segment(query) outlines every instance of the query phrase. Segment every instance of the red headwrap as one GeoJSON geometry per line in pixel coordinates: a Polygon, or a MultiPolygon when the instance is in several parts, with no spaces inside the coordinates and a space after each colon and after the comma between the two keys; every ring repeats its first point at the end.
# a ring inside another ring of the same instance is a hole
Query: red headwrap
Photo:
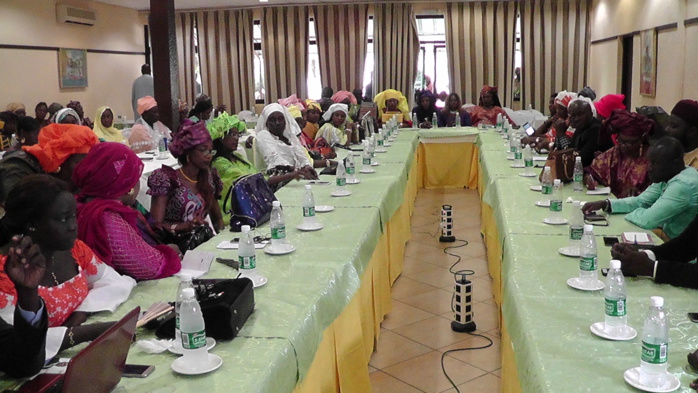
{"type": "Polygon", "coordinates": [[[56,173],[65,160],[73,154],[83,154],[88,153],[93,146],[100,142],[94,132],[89,128],[84,126],[72,124],[57,124],[53,123],[41,129],[38,138],[38,144],[31,146],[23,146],[22,149],[37,158],[41,166],[46,173],[56,173]]]}
{"type": "Polygon", "coordinates": [[[190,123],[185,120],[185,122],[180,131],[174,135],[173,140],[169,145],[169,149],[174,157],[178,158],[184,154],[188,150],[198,145],[208,142],[213,143],[209,132],[206,126],[205,122],[190,123]]]}
{"type": "Polygon", "coordinates": [[[625,111],[626,107],[623,103],[625,96],[622,94],[608,94],[603,97],[598,101],[594,103],[597,113],[601,116],[607,119],[610,117],[612,112],[616,109],[621,109],[625,111]]]}
{"type": "Polygon", "coordinates": [[[486,84],[485,84],[482,89],[480,93],[480,96],[482,96],[485,94],[492,92],[496,94],[498,91],[498,90],[497,86],[490,86],[486,84]]]}
{"type": "Polygon", "coordinates": [[[654,128],[654,124],[652,120],[638,113],[630,113],[621,109],[615,109],[604,125],[604,128],[610,129],[612,133],[633,137],[645,137],[651,134],[654,128]]]}
{"type": "Polygon", "coordinates": [[[671,114],[676,116],[680,118],[689,124],[689,126],[698,127],[698,101],[685,99],[678,102],[672,110],[671,114]]]}

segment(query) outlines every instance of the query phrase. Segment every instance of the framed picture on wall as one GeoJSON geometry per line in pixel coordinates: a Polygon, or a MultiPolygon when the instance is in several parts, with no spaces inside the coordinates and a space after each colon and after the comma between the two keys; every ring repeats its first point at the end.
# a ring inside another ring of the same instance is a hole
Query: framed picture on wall
{"type": "Polygon", "coordinates": [[[58,52],[59,78],[59,84],[61,89],[66,88],[84,88],[88,86],[87,71],[87,63],[86,50],[78,49],[70,49],[60,48],[58,52]]]}
{"type": "Polygon", "coordinates": [[[641,56],[640,61],[640,94],[644,96],[653,97],[655,96],[656,83],[656,64],[657,44],[656,31],[652,29],[641,31],[640,34],[641,56]]]}

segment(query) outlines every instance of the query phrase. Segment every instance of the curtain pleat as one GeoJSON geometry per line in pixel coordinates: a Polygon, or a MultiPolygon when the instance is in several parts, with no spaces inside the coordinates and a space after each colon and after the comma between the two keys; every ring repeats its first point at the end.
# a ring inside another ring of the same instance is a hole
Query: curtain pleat
{"type": "Polygon", "coordinates": [[[587,63],[589,39],[589,22],[591,6],[591,0],[528,0],[521,3],[522,45],[523,62],[522,67],[522,104],[525,108],[529,104],[540,110],[546,107],[549,95],[560,90],[578,91],[585,86],[587,78],[587,63]]]}
{"type": "Polygon", "coordinates": [[[320,73],[323,85],[331,87],[334,91],[343,90],[351,90],[355,88],[362,88],[363,82],[363,76],[367,47],[368,4],[358,4],[356,5],[334,5],[314,6],[313,8],[320,65],[320,73]]]}
{"type": "Polygon", "coordinates": [[[178,52],[180,98],[186,101],[190,104],[194,102],[196,92],[195,79],[196,79],[195,72],[197,66],[195,54],[195,45],[196,13],[189,12],[183,13],[176,13],[175,19],[177,39],[177,54],[178,52]]]}
{"type": "Polygon", "coordinates": [[[417,63],[420,47],[415,18],[411,4],[401,3],[379,3],[374,5],[374,46],[375,64],[373,92],[378,93],[386,89],[394,89],[400,91],[412,102],[414,85],[417,72],[417,63]]]}
{"type": "Polygon", "coordinates": [[[307,97],[307,79],[309,36],[308,27],[309,7],[282,7],[264,8],[262,24],[262,48],[264,56],[265,70],[265,84],[266,94],[265,99],[267,103],[275,102],[280,98],[284,98],[292,94],[302,97],[307,97]]]}
{"type": "Polygon", "coordinates": [[[498,86],[500,99],[503,106],[511,106],[513,98],[513,75],[516,28],[517,2],[505,1],[489,1],[485,2],[471,2],[447,3],[446,22],[446,44],[449,61],[450,90],[459,94],[464,102],[477,104],[480,91],[485,84],[498,86]]]}

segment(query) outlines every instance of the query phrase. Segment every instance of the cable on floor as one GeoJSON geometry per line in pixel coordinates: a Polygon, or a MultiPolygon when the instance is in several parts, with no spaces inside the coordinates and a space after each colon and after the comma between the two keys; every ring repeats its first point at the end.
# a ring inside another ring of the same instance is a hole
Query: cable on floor
{"type": "Polygon", "coordinates": [[[488,344],[482,346],[465,348],[454,349],[446,351],[441,355],[441,366],[443,374],[444,374],[457,393],[461,392],[453,381],[449,376],[445,369],[444,360],[445,356],[449,354],[454,352],[476,350],[483,349],[491,347],[493,345],[493,341],[488,337],[480,334],[467,332],[466,333],[472,336],[482,337],[488,341],[488,344]]]}

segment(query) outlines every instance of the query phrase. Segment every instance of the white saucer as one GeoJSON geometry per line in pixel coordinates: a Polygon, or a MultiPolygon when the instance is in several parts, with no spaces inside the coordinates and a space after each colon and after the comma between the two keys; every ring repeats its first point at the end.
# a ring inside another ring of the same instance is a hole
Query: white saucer
{"type": "Polygon", "coordinates": [[[172,370],[180,374],[189,375],[195,375],[204,374],[216,370],[224,363],[221,357],[217,355],[209,353],[206,365],[200,369],[194,370],[185,365],[183,356],[175,359],[171,365],[172,370]]]}
{"type": "Polygon", "coordinates": [[[525,165],[523,164],[511,164],[510,167],[513,168],[525,168],[525,165]]]}
{"type": "MultiPolygon", "coordinates": [[[[173,345],[168,348],[168,351],[174,354],[178,355],[182,355],[183,353],[183,349],[180,344],[180,346],[178,346],[173,345]]],[[[216,341],[215,339],[211,337],[207,337],[206,340],[206,346],[209,351],[216,345],[216,341]]]]}
{"type": "Polygon", "coordinates": [[[549,208],[550,206],[550,201],[548,200],[543,200],[539,201],[536,201],[535,204],[536,206],[549,208]]]}
{"type": "Polygon", "coordinates": [[[254,271],[250,273],[242,272],[240,273],[240,277],[244,277],[250,279],[253,283],[253,287],[256,288],[260,287],[264,285],[268,282],[267,278],[257,273],[257,271],[254,271]]]}
{"type": "Polygon", "coordinates": [[[541,192],[542,190],[542,185],[532,185],[534,186],[530,186],[530,190],[538,192],[541,192]]]}
{"type": "Polygon", "coordinates": [[[513,154],[514,153],[507,153],[507,160],[512,160],[512,162],[515,158],[513,154]]]}
{"type": "Polygon", "coordinates": [[[379,162],[375,161],[373,161],[371,165],[372,166],[379,166],[380,164],[379,162]]]}
{"type": "Polygon", "coordinates": [[[569,220],[562,218],[555,220],[554,221],[547,217],[543,219],[543,221],[545,224],[554,225],[565,225],[569,222],[567,221],[569,220]]]}
{"type": "Polygon", "coordinates": [[[334,206],[330,205],[319,205],[315,206],[315,212],[318,213],[332,212],[335,208],[334,206]]]}
{"type": "Polygon", "coordinates": [[[625,330],[625,334],[614,336],[608,334],[605,330],[605,322],[596,322],[590,326],[591,332],[599,337],[609,340],[618,341],[625,341],[633,339],[637,336],[637,332],[633,327],[627,326],[625,330]]]}
{"type": "Polygon", "coordinates": [[[356,179],[353,181],[347,180],[347,184],[352,184],[352,185],[356,184],[360,184],[361,182],[361,180],[360,179],[356,179]]]}
{"type": "Polygon", "coordinates": [[[385,149],[377,149],[376,148],[375,153],[387,153],[387,150],[385,149]]]}
{"type": "Polygon", "coordinates": [[[562,247],[558,249],[559,253],[565,256],[572,257],[579,257],[580,255],[579,251],[579,247],[576,247],[568,246],[566,247],[562,247]]]}
{"type": "Polygon", "coordinates": [[[270,255],[283,255],[288,254],[296,250],[296,247],[290,244],[285,244],[279,245],[275,248],[273,247],[271,243],[264,248],[264,252],[270,255]]]}
{"type": "Polygon", "coordinates": [[[342,197],[349,196],[352,194],[351,191],[345,190],[336,190],[331,193],[331,196],[336,197],[342,197]]]}
{"type": "Polygon", "coordinates": [[[537,174],[533,173],[527,173],[524,172],[517,174],[522,177],[534,177],[538,176],[537,174]]]}
{"type": "Polygon", "coordinates": [[[384,145],[385,147],[389,147],[392,146],[392,143],[385,142],[384,145]]]}
{"type": "Polygon", "coordinates": [[[579,277],[574,277],[567,280],[567,284],[571,287],[579,290],[588,291],[594,291],[604,289],[605,285],[602,281],[598,280],[590,285],[585,283],[580,282],[579,277]]]}
{"type": "Polygon", "coordinates": [[[299,224],[296,228],[302,231],[315,231],[320,230],[325,226],[319,222],[314,225],[310,225],[306,226],[303,224],[299,224]]]}
{"type": "Polygon", "coordinates": [[[644,386],[640,382],[640,366],[632,368],[625,371],[623,375],[626,382],[637,389],[642,390],[647,392],[662,393],[675,391],[679,388],[681,384],[679,379],[674,375],[670,373],[667,373],[667,382],[664,387],[660,388],[652,388],[644,386]]]}
{"type": "Polygon", "coordinates": [[[362,169],[358,172],[365,174],[375,173],[375,170],[368,168],[370,169],[362,169]]]}

